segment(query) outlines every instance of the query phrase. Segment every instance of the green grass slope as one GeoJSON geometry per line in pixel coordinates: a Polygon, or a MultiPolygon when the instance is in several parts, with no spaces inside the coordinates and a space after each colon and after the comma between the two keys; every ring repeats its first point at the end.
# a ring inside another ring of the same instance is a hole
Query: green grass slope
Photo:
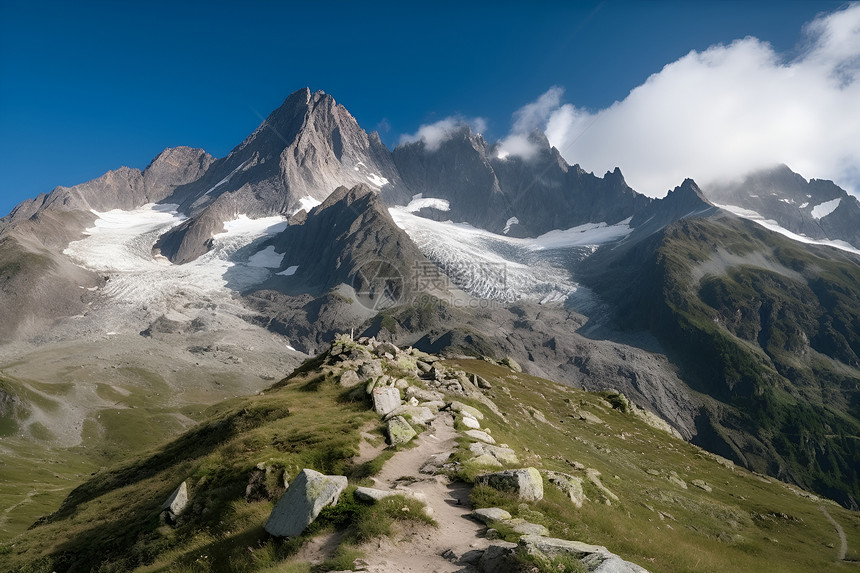
{"type": "MultiPolygon", "coordinates": [[[[176,440],[96,474],[73,490],[59,507],[24,534],[0,546],[0,571],[309,571],[311,566],[295,562],[294,554],[307,539],[324,531],[342,530],[343,542],[334,559],[316,570],[339,569],[350,566],[363,541],[383,533],[393,517],[384,507],[372,515],[347,492],[303,536],[284,542],[269,537],[262,528],[287,479],[306,468],[350,477],[351,486],[365,484],[391,453],[357,463],[360,440],[382,440],[382,425],[369,407],[365,393],[342,388],[320,368],[324,360],[317,357],[263,394],[230,400],[207,410],[205,421],[176,440]],[[158,519],[162,503],[183,480],[189,486],[190,506],[174,526],[158,519]],[[252,483],[261,494],[246,496],[252,483]]],[[[472,499],[477,506],[503,506],[516,516],[547,526],[553,536],[600,544],[652,571],[811,571],[848,568],[860,557],[860,516],[831,503],[730,464],[651,425],[619,395],[589,393],[480,360],[460,360],[447,363],[485,378],[493,387],[484,393],[499,408],[496,414],[479,401],[470,402],[487,415],[481,425],[517,451],[522,465],[582,476],[587,500],[578,510],[564,494],[547,484],[543,501],[523,505],[501,492],[484,487],[473,488],[472,499]],[[840,541],[822,507],[843,527],[848,539],[848,561],[837,560],[840,541]],[[598,471],[603,488],[587,477],[598,471]],[[700,479],[710,492],[693,484],[700,479]]],[[[470,482],[482,469],[468,463],[469,440],[464,438],[449,467],[453,476],[470,482]]],[[[397,373],[397,364],[387,364],[390,373],[397,373]]]]}
{"type": "Polygon", "coordinates": [[[714,406],[701,415],[697,442],[752,469],[795,482],[856,509],[860,498],[860,291],[860,267],[857,257],[832,249],[799,244],[747,221],[724,215],[710,218],[688,218],[674,223],[618,256],[605,267],[606,273],[592,280],[605,297],[618,305],[618,316],[625,327],[651,329],[664,343],[694,389],[714,399],[714,406]]]}

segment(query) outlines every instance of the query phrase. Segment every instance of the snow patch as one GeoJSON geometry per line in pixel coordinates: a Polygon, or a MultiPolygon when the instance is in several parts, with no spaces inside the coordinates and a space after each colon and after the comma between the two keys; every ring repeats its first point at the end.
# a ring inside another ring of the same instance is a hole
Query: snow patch
{"type": "Polygon", "coordinates": [[[381,187],[389,183],[388,179],[374,173],[370,173],[366,175],[366,176],[373,185],[377,187],[381,187]]]}
{"type": "Polygon", "coordinates": [[[841,198],[837,198],[817,205],[813,208],[811,213],[813,218],[818,219],[824,218],[832,213],[839,205],[841,201],[841,198]]]}
{"type": "Polygon", "coordinates": [[[793,240],[807,244],[811,244],[832,247],[860,255],[860,251],[852,245],[844,241],[839,240],[815,239],[794,233],[780,226],[776,221],[767,219],[758,213],[754,211],[731,205],[714,205],[740,216],[753,221],[770,230],[776,232],[793,240]]]}
{"type": "Polygon", "coordinates": [[[224,178],[209,189],[201,196],[201,198],[206,196],[219,187],[229,182],[232,177],[248,163],[248,159],[232,171],[224,178]]]}
{"type": "Polygon", "coordinates": [[[805,202],[801,204],[800,207],[802,209],[806,208],[809,204],[808,202],[805,202]]]}
{"type": "Polygon", "coordinates": [[[274,246],[269,246],[249,257],[248,265],[253,267],[268,268],[279,268],[285,255],[277,253],[274,246]]]}
{"type": "Polygon", "coordinates": [[[516,224],[519,224],[519,221],[517,217],[510,217],[506,222],[503,232],[506,236],[509,232],[512,226],[516,224]]]}
{"type": "Polygon", "coordinates": [[[282,271],[281,271],[275,274],[282,276],[293,276],[299,267],[298,265],[294,265],[288,267],[282,271]]]}
{"type": "Polygon", "coordinates": [[[425,208],[434,208],[441,211],[450,211],[450,203],[446,200],[438,198],[423,198],[422,194],[417,194],[405,208],[407,212],[413,213],[425,208]]]}

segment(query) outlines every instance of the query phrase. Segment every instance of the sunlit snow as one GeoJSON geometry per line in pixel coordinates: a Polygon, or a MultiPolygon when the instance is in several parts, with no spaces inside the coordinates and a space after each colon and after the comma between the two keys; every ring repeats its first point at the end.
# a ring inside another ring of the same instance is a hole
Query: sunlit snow
{"type": "Polygon", "coordinates": [[[780,226],[776,221],[767,219],[758,213],[754,211],[731,205],[715,205],[718,207],[755,222],[764,227],[799,242],[832,247],[858,254],[860,254],[859,250],[849,243],[840,240],[814,239],[798,234],[792,232],[780,226]]]}
{"type": "Polygon", "coordinates": [[[423,198],[423,194],[416,194],[405,208],[408,212],[413,213],[424,208],[434,208],[441,211],[450,211],[450,204],[448,200],[437,198],[423,198]]]}
{"type": "Polygon", "coordinates": [[[837,199],[830,200],[815,206],[812,210],[811,214],[813,218],[820,219],[829,215],[838,207],[841,201],[841,198],[835,198],[837,199]]]}
{"type": "Polygon", "coordinates": [[[554,231],[528,240],[495,234],[463,223],[441,222],[430,220],[411,213],[408,207],[394,207],[389,210],[396,224],[405,231],[427,257],[441,267],[457,286],[476,297],[495,300],[511,301],[523,298],[543,302],[563,301],[573,294],[583,290],[576,282],[567,269],[568,265],[591,254],[597,245],[622,238],[631,232],[628,222],[610,226],[603,224],[586,225],[562,231],[554,231]]]}
{"type": "Polygon", "coordinates": [[[87,237],[69,244],[64,253],[81,266],[107,275],[109,279],[102,290],[103,294],[115,300],[152,313],[170,314],[190,301],[229,302],[233,291],[240,291],[260,283],[271,276],[271,264],[277,256],[272,247],[261,251],[249,246],[285,228],[286,222],[281,216],[252,219],[243,214],[225,224],[225,230],[213,237],[211,250],[191,262],[176,266],[163,257],[152,255],[152,248],[159,236],[186,219],[176,212],[176,205],[156,205],[150,204],[131,211],[114,210],[102,213],[93,211],[98,217],[92,228],[87,229],[87,237]]]}

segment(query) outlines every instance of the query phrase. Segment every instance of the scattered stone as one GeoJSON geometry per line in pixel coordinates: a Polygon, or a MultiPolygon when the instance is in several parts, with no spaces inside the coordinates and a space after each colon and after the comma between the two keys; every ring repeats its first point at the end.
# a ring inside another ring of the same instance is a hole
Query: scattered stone
{"type": "Polygon", "coordinates": [[[540,422],[544,423],[549,424],[549,423],[545,416],[542,412],[531,406],[527,406],[527,410],[531,416],[540,422]]]}
{"type": "Polygon", "coordinates": [[[401,494],[401,492],[381,490],[368,487],[357,487],[354,494],[357,499],[370,502],[376,502],[388,497],[401,494]]]}
{"type": "Polygon", "coordinates": [[[441,453],[431,455],[419,469],[419,473],[428,474],[432,475],[438,473],[447,461],[449,457],[449,454],[441,453]]]}
{"type": "Polygon", "coordinates": [[[515,465],[519,463],[519,460],[514,450],[508,447],[502,446],[496,446],[478,442],[470,444],[470,451],[477,456],[488,454],[492,456],[503,464],[510,465],[515,465]]]}
{"type": "Polygon", "coordinates": [[[409,387],[409,383],[404,379],[396,379],[394,383],[394,387],[403,390],[407,389],[409,387]]]}
{"type": "Polygon", "coordinates": [[[187,506],[189,501],[186,481],[183,481],[171,494],[168,498],[162,505],[162,509],[167,511],[169,513],[169,517],[172,519],[181,514],[187,506]]]}
{"type": "Polygon", "coordinates": [[[374,379],[382,376],[383,372],[381,362],[378,360],[371,360],[364,362],[359,366],[357,374],[363,380],[374,379]]]}
{"type": "Polygon", "coordinates": [[[422,360],[418,360],[417,362],[417,366],[419,370],[426,374],[430,372],[432,370],[432,366],[428,363],[422,360]]]}
{"type": "Polygon", "coordinates": [[[504,471],[481,475],[476,478],[476,483],[485,484],[496,489],[504,491],[511,491],[517,494],[520,499],[526,501],[540,501],[543,497],[543,483],[542,478],[537,469],[530,467],[520,469],[504,471]]]}
{"type": "Polygon", "coordinates": [[[695,486],[709,493],[712,492],[712,487],[704,481],[700,479],[694,479],[691,483],[695,486]]]}
{"type": "Polygon", "coordinates": [[[420,401],[419,406],[428,408],[436,412],[445,407],[445,403],[441,401],[433,400],[435,401],[421,402],[420,401]]]}
{"type": "Polygon", "coordinates": [[[667,479],[672,483],[684,489],[688,489],[686,482],[682,479],[680,477],[675,471],[671,471],[667,479]]]}
{"type": "Polygon", "coordinates": [[[507,573],[521,569],[521,563],[516,559],[515,552],[517,546],[516,544],[503,541],[496,541],[487,547],[477,565],[478,571],[482,573],[507,573]]]}
{"type": "Polygon", "coordinates": [[[522,368],[512,357],[508,356],[501,361],[502,365],[506,366],[515,372],[522,372],[522,368]]]}
{"type": "Polygon", "coordinates": [[[493,522],[500,521],[506,521],[512,519],[511,514],[506,510],[498,508],[480,508],[482,509],[477,509],[472,512],[472,516],[483,523],[488,525],[493,522]]]}
{"type": "Polygon", "coordinates": [[[378,415],[384,416],[401,405],[400,391],[392,387],[380,387],[378,386],[373,389],[372,394],[374,409],[378,415]]]}
{"type": "Polygon", "coordinates": [[[488,381],[482,377],[475,374],[473,376],[472,383],[477,387],[481,389],[487,390],[492,389],[492,385],[488,381]]]}
{"type": "Polygon", "coordinates": [[[649,475],[655,476],[659,476],[660,474],[659,470],[653,469],[654,468],[646,470],[649,475]]]}
{"type": "Polygon", "coordinates": [[[587,571],[594,573],[647,573],[647,571],[637,565],[623,560],[603,547],[579,542],[539,536],[535,535],[523,535],[519,541],[519,548],[527,554],[543,559],[551,558],[565,555],[581,561],[587,571]]]}
{"type": "Polygon", "coordinates": [[[348,388],[355,386],[361,383],[361,380],[356,372],[351,370],[346,370],[340,375],[339,382],[340,386],[348,388]]]}
{"type": "Polygon", "coordinates": [[[465,426],[470,429],[480,429],[480,424],[477,419],[476,419],[471,416],[466,415],[462,415],[460,420],[463,424],[465,426]]]}
{"type": "Polygon", "coordinates": [[[477,465],[493,467],[502,467],[502,463],[498,459],[493,456],[489,454],[481,454],[468,460],[468,463],[472,465],[477,465]]]}
{"type": "Polygon", "coordinates": [[[455,412],[462,413],[467,413],[473,417],[478,420],[484,420],[484,415],[480,410],[457,401],[452,401],[450,404],[450,409],[455,412]]]}
{"type": "Polygon", "coordinates": [[[480,430],[468,430],[464,432],[464,435],[473,439],[482,441],[489,444],[496,444],[495,440],[489,434],[484,431],[480,430]]]}
{"type": "Polygon", "coordinates": [[[391,355],[392,358],[397,355],[400,351],[395,345],[388,342],[381,342],[374,350],[374,354],[381,357],[387,354],[391,355]]]}
{"type": "Polygon", "coordinates": [[[500,535],[499,531],[493,528],[488,528],[485,533],[485,538],[491,540],[499,539],[500,535]]]}
{"type": "Polygon", "coordinates": [[[306,528],[316,518],[323,507],[336,503],[340,494],[347,486],[347,478],[343,476],[328,476],[309,469],[303,469],[293,481],[273,509],[264,529],[270,534],[277,537],[293,537],[301,534],[306,528]]]}
{"type": "Polygon", "coordinates": [[[508,522],[512,527],[513,531],[522,535],[533,535],[544,536],[549,535],[549,531],[545,526],[529,522],[523,519],[518,518],[508,522]]]}
{"type": "Polygon", "coordinates": [[[435,414],[428,408],[419,406],[407,405],[401,405],[384,416],[383,420],[387,421],[396,416],[409,417],[413,421],[425,425],[430,423],[435,418],[435,414]]]}
{"type": "Polygon", "coordinates": [[[546,470],[542,470],[541,474],[553,485],[568,495],[576,508],[581,508],[583,503],[586,499],[582,485],[582,479],[578,477],[573,476],[564,473],[546,470]]]}
{"type": "Polygon", "coordinates": [[[578,415],[579,419],[584,421],[588,423],[597,424],[603,424],[605,423],[602,419],[586,410],[579,410],[578,415]]]}
{"type": "Polygon", "coordinates": [[[395,416],[388,421],[388,429],[389,443],[392,445],[396,445],[408,443],[411,439],[417,435],[415,431],[402,416],[395,416]]]}
{"type": "Polygon", "coordinates": [[[600,479],[601,474],[598,470],[591,468],[586,469],[586,474],[590,481],[603,493],[607,496],[607,503],[610,499],[617,502],[619,500],[618,496],[615,494],[604,485],[600,479]]]}
{"type": "Polygon", "coordinates": [[[421,401],[444,401],[444,395],[440,392],[419,388],[415,386],[410,386],[406,389],[405,396],[407,399],[416,398],[421,401]]]}

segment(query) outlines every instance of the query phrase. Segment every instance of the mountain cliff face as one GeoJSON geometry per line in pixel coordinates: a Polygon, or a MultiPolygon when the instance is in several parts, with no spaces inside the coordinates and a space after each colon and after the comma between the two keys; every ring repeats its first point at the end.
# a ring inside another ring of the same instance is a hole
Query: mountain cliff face
{"type": "Polygon", "coordinates": [[[777,222],[780,226],[792,232],[815,239],[841,240],[860,248],[860,201],[830,181],[813,179],[808,181],[784,165],[754,173],[737,182],[713,185],[706,190],[707,194],[716,203],[740,207],[777,222]]]}
{"type": "MultiPolygon", "coordinates": [[[[726,213],[717,206],[727,202],[775,219],[786,228],[812,236],[857,241],[858,202],[830,182],[808,181],[784,168],[750,177],[740,185],[703,192],[689,179],[662,199],[651,200],[630,189],[618,168],[599,177],[567,164],[541,133],[530,135],[536,153],[528,158],[501,154],[499,148],[463,127],[432,149],[421,140],[389,150],[328,94],[296,91],[229,155],[216,160],[199,149],[167,149],[142,172],[122,167],[90,182],[24,202],[0,223],[0,340],[37,337],[64,317],[85,317],[123,302],[130,316],[158,315],[172,341],[191,333],[206,339],[208,324],[230,333],[238,322],[285,336],[297,351],[313,353],[337,332],[350,329],[435,351],[516,359],[533,373],[549,375],[592,390],[618,389],[665,418],[683,435],[756,470],[784,477],[855,506],[859,494],[856,384],[860,377],[860,276],[856,257],[826,248],[801,245],[726,213]],[[131,215],[132,228],[121,237],[120,265],[104,256],[90,267],[62,253],[106,210],[132,211],[155,201],[158,209],[131,215]],[[237,230],[236,222],[266,218],[261,228],[237,230]],[[413,289],[416,269],[437,273],[413,289]],[[482,265],[505,271],[498,276],[482,275],[482,265]],[[207,291],[191,289],[195,280],[205,282],[207,291]],[[449,267],[433,266],[445,254],[449,267]],[[540,293],[527,301],[521,292],[540,293]]],[[[221,344],[208,339],[192,346],[198,353],[221,344]]]]}
{"type": "Polygon", "coordinates": [[[554,229],[564,229],[587,223],[614,224],[631,217],[651,201],[628,187],[619,169],[600,178],[585,172],[578,166],[569,166],[542,133],[533,133],[529,139],[536,149],[534,155],[527,159],[514,155],[502,156],[496,146],[491,146],[479,135],[473,134],[468,126],[463,126],[435,149],[429,149],[423,141],[401,145],[394,149],[393,158],[405,184],[411,192],[448,201],[451,211],[436,216],[467,222],[496,233],[504,233],[513,236],[536,236],[554,229]]]}
{"type": "Polygon", "coordinates": [[[401,184],[387,149],[376,134],[367,134],[345,108],[327,94],[304,89],[294,93],[251,134],[225,157],[216,161],[200,180],[178,188],[166,201],[180,204],[180,210],[190,216],[186,223],[163,236],[156,247],[174,263],[184,263],[195,259],[208,250],[207,241],[222,229],[222,223],[240,214],[256,217],[297,212],[305,199],[323,201],[336,187],[366,184],[378,191],[384,187],[399,188],[401,184]]]}

